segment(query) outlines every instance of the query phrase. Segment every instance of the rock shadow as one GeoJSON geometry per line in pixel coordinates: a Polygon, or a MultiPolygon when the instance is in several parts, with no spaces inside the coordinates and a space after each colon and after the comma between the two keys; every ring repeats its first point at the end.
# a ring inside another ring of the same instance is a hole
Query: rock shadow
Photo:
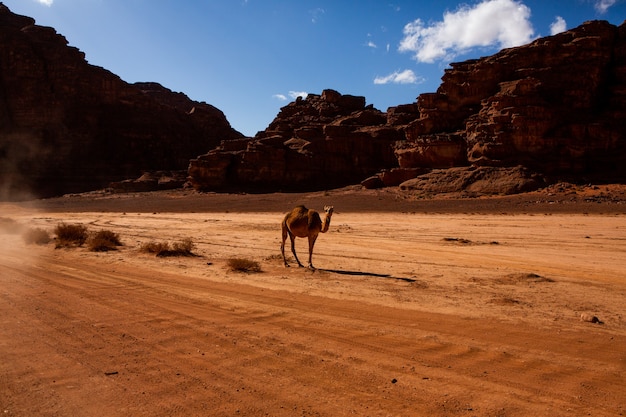
{"type": "Polygon", "coordinates": [[[340,270],[332,269],[318,269],[321,271],[333,273],[344,275],[361,276],[368,276],[380,278],[399,280],[407,282],[415,282],[418,280],[404,277],[396,277],[389,274],[383,274],[371,272],[361,271],[340,270]]]}

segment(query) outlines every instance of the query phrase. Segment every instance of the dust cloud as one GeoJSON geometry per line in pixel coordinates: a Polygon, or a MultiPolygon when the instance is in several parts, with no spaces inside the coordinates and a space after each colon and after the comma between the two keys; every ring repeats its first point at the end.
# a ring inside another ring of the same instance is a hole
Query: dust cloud
{"type": "Polygon", "coordinates": [[[3,136],[0,140],[0,201],[24,201],[36,198],[34,178],[43,177],[42,173],[46,171],[45,167],[50,163],[49,158],[54,152],[50,143],[46,145],[45,140],[30,133],[23,133],[17,132],[3,136]]]}

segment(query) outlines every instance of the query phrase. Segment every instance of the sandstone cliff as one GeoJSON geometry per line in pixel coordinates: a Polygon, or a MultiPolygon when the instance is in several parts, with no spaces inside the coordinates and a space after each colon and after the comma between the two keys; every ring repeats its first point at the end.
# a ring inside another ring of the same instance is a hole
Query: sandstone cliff
{"type": "Polygon", "coordinates": [[[528,45],[504,50],[492,56],[454,64],[444,74],[441,85],[436,93],[423,94],[416,100],[421,116],[406,128],[406,142],[395,150],[401,167],[425,166],[438,167],[467,164],[496,167],[522,165],[546,174],[580,177],[623,176],[626,158],[626,25],[616,27],[604,21],[593,21],[567,32],[537,40],[528,45]]]}
{"type": "Polygon", "coordinates": [[[189,172],[191,183],[198,189],[218,189],[226,187],[317,188],[350,184],[360,180],[367,187],[404,184],[403,189],[421,189],[442,192],[472,190],[477,193],[508,193],[524,191],[544,185],[547,178],[586,181],[624,181],[626,175],[626,25],[616,27],[604,21],[592,21],[570,31],[537,40],[528,45],[504,50],[492,56],[453,64],[446,70],[437,92],[420,95],[415,103],[390,108],[384,113],[365,105],[365,97],[344,96],[332,90],[295,101],[283,108],[267,129],[254,137],[221,146],[190,161],[189,172]]]}
{"type": "Polygon", "coordinates": [[[404,138],[402,130],[387,122],[387,114],[365,104],[365,97],[344,95],[330,89],[318,94],[309,94],[305,99],[299,98],[282,109],[269,127],[252,138],[225,142],[219,147],[190,161],[189,175],[192,185],[199,190],[230,189],[267,190],[320,189],[356,183],[382,169],[397,164],[393,151],[393,143],[404,138]]]}
{"type": "Polygon", "coordinates": [[[230,125],[221,111],[209,104],[194,102],[181,93],[175,93],[155,83],[128,84],[105,69],[88,64],[82,52],[68,45],[67,40],[52,28],[39,26],[31,18],[14,14],[0,2],[0,198],[6,198],[15,192],[27,190],[40,197],[101,188],[111,181],[140,176],[143,170],[185,170],[189,159],[218,145],[221,140],[242,137],[230,125]]]}

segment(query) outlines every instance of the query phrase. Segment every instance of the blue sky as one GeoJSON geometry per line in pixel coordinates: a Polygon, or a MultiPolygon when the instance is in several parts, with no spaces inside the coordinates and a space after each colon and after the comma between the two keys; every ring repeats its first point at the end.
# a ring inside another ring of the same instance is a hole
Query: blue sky
{"type": "Polygon", "coordinates": [[[521,45],[540,37],[575,27],[588,20],[603,19],[619,26],[626,18],[626,0],[485,0],[449,1],[381,0],[2,0],[13,12],[35,18],[38,25],[52,26],[74,46],[84,52],[89,63],[106,68],[128,82],[155,81],[174,91],[183,92],[194,100],[207,102],[222,110],[234,128],[249,136],[266,128],[281,108],[297,96],[332,88],[342,93],[365,96],[368,103],[385,112],[389,106],[414,102],[419,93],[436,91],[444,70],[449,63],[492,54],[505,47],[521,45]]]}

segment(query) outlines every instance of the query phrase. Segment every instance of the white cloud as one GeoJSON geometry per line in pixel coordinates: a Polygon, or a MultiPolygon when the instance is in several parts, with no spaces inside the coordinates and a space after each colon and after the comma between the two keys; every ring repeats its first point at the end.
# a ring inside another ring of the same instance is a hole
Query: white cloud
{"type": "Polygon", "coordinates": [[[317,23],[317,22],[324,13],[325,15],[325,9],[321,8],[315,8],[317,9],[309,10],[309,14],[311,15],[311,22],[313,23],[317,23]]]}
{"type": "Polygon", "coordinates": [[[370,40],[370,41],[367,42],[366,46],[367,46],[374,49],[378,47],[377,46],[374,42],[370,40]]]}
{"type": "Polygon", "coordinates": [[[287,101],[289,98],[294,99],[299,98],[297,97],[305,98],[309,95],[308,94],[307,92],[297,91],[289,91],[288,95],[278,93],[273,95],[272,97],[278,100],[283,101],[287,101]]]}
{"type": "Polygon", "coordinates": [[[52,5],[54,0],[36,0],[37,2],[46,6],[50,6],[52,5]]]}
{"type": "Polygon", "coordinates": [[[565,20],[560,16],[556,16],[555,20],[550,26],[550,31],[551,35],[554,35],[563,32],[567,29],[567,25],[565,20]]]}
{"type": "Polygon", "coordinates": [[[618,0],[596,0],[594,6],[595,9],[598,13],[603,14],[607,12],[609,8],[613,6],[617,1],[618,0]]]}
{"type": "Polygon", "coordinates": [[[307,92],[289,91],[289,95],[292,99],[296,99],[298,97],[306,98],[308,95],[308,93],[307,92]]]}
{"type": "Polygon", "coordinates": [[[427,26],[419,19],[409,23],[403,29],[404,36],[399,47],[399,52],[409,52],[414,54],[414,58],[419,62],[433,63],[437,60],[451,60],[456,56],[477,47],[497,46],[501,48],[517,46],[530,42],[534,35],[534,30],[530,21],[531,10],[518,0],[484,0],[474,6],[462,5],[454,12],[445,11],[443,21],[435,22],[427,26]]]}
{"type": "Polygon", "coordinates": [[[384,76],[377,76],[374,80],[374,84],[380,84],[382,85],[391,83],[398,84],[417,84],[422,82],[425,80],[421,77],[418,77],[412,70],[408,69],[402,71],[396,71],[388,75],[384,76]]]}

